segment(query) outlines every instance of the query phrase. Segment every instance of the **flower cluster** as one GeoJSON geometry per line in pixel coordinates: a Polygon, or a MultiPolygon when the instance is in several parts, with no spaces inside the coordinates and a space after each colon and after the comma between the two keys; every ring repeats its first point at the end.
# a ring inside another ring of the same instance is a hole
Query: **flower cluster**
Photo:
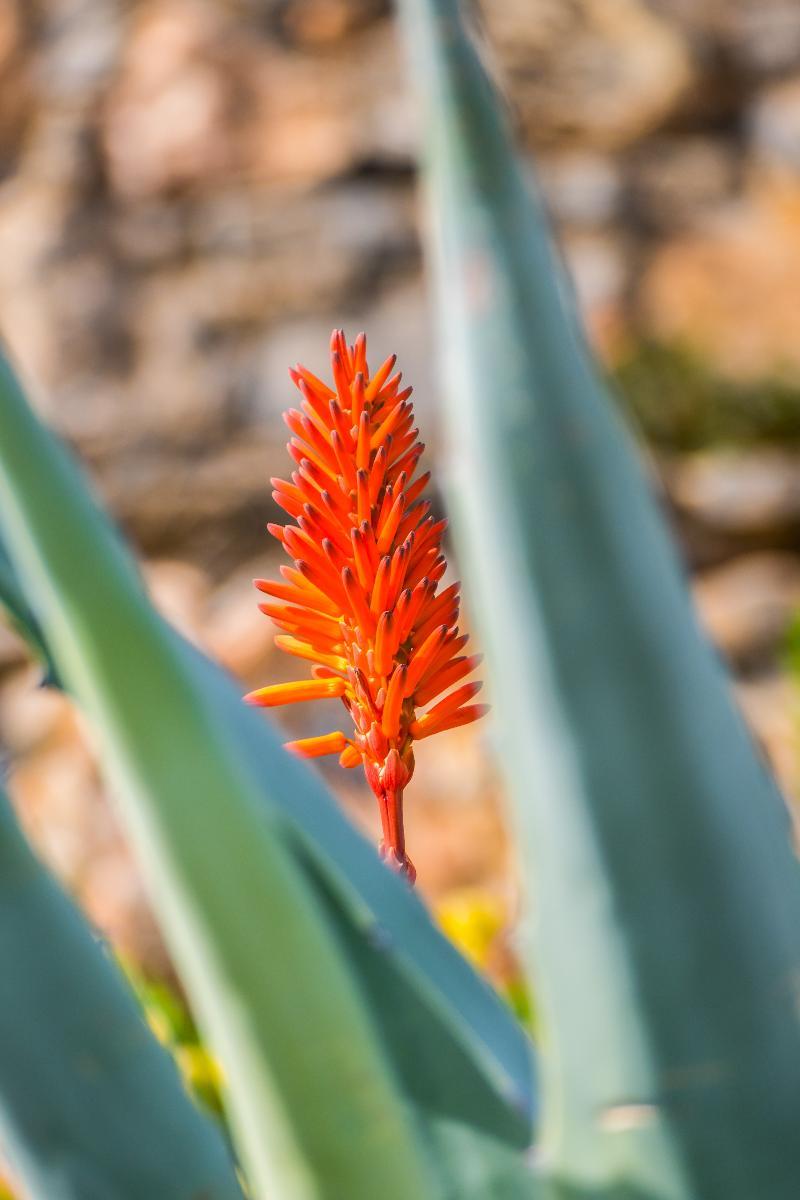
{"type": "Polygon", "coordinates": [[[353,720],[353,732],[334,732],[289,743],[289,749],[308,758],[337,752],[344,767],[362,766],[379,803],[383,828],[382,857],[412,881],[416,873],[406,854],[403,824],[403,791],[414,771],[413,741],[482,717],[486,707],[470,703],[482,685],[466,681],[480,658],[463,654],[468,639],[458,629],[459,583],[438,590],[447,565],[440,546],[446,522],[434,520],[424,493],[430,474],[415,476],[423,450],[414,421],[410,387],[401,388],[401,373],[394,373],[394,355],[369,375],[364,333],[349,346],[341,329],[331,336],[332,388],[299,365],[289,372],[302,397],[299,407],[283,414],[292,436],[287,448],[297,467],[290,480],[272,479],[275,500],[293,520],[285,525],[267,526],[294,563],[281,567],[282,581],[256,580],[256,587],[270,598],[259,606],[284,632],[275,639],[282,650],[313,663],[311,679],[260,688],[245,697],[249,703],[265,707],[326,697],[339,697],[353,720]]]}

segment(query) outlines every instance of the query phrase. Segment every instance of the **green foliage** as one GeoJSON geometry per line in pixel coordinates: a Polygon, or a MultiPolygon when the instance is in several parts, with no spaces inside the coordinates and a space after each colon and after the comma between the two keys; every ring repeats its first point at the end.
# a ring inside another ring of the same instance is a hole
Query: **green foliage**
{"type": "Polygon", "coordinates": [[[245,708],[231,680],[180,639],[154,612],[113,529],[91,501],[73,465],[34,419],[6,367],[0,413],[0,485],[3,532],[24,592],[36,597],[36,611],[58,670],[91,719],[194,1006],[229,1081],[229,1112],[257,1194],[278,1185],[286,1196],[426,1195],[430,1172],[421,1131],[429,1120],[461,1121],[520,1147],[530,1140],[530,1060],[526,1040],[504,1007],[433,926],[416,897],[383,867],[326,794],[317,775],[286,753],[260,716],[245,708]],[[102,563],[102,571],[85,571],[86,563],[102,563]]]}
{"type": "MultiPolygon", "coordinates": [[[[497,99],[463,26],[459,0],[401,0],[429,137],[426,169],[446,351],[448,472],[454,523],[489,658],[499,736],[517,813],[524,873],[536,915],[523,929],[542,1035],[546,1103],[535,1172],[527,1158],[535,1109],[528,1042],[505,1008],[434,928],[419,902],[351,828],[312,771],[289,755],[221,671],[185,643],[151,608],[132,561],[67,456],[33,417],[10,370],[0,362],[0,590],[14,619],[86,711],[200,1025],[225,1075],[227,1108],[253,1196],[294,1200],[720,1200],[794,1200],[800,1169],[795,1123],[800,1101],[800,1027],[796,1009],[800,954],[800,872],[788,845],[786,814],[732,703],[718,663],[699,633],[675,556],[628,439],[585,349],[540,208],[515,158],[497,99]]],[[[7,822],[0,830],[0,949],[14,969],[0,983],[0,1114],[3,1135],[38,1200],[125,1200],[238,1194],[218,1130],[194,1110],[112,966],[7,822]]],[[[177,1052],[198,1045],[179,1008],[145,988],[153,1021],[177,1052]]],[[[684,417],[662,437],[694,438],[684,417]]]]}
{"type": "Polygon", "coordinates": [[[35,1200],[190,1200],[202,1194],[212,1200],[242,1200],[228,1150],[215,1126],[194,1108],[183,1088],[173,1062],[148,1030],[136,1001],[114,963],[75,908],[30,851],[17,826],[10,805],[0,791],[0,1061],[0,1140],[35,1200]]]}
{"type": "Polygon", "coordinates": [[[800,1146],[793,1132],[800,1100],[800,1028],[795,987],[800,963],[800,872],[789,843],[787,814],[741,721],[718,662],[698,630],[680,568],[634,453],[578,331],[568,287],[555,260],[541,208],[514,156],[496,98],[464,29],[456,0],[407,0],[402,4],[424,104],[426,173],[445,349],[448,469],[454,526],[489,664],[501,756],[508,769],[536,920],[528,928],[528,952],[541,1014],[544,1098],[542,1148],[558,1192],[711,1200],[790,1199],[800,1177],[800,1146]]]}
{"type": "Polygon", "coordinates": [[[180,995],[165,980],[148,978],[132,961],[121,961],[121,966],[141,1005],[148,1024],[160,1043],[168,1049],[180,1070],[185,1085],[199,1103],[219,1118],[224,1119],[224,1108],[221,1091],[222,1077],[219,1065],[203,1041],[191,1013],[180,995]]]}
{"type": "Polygon", "coordinates": [[[694,450],[717,444],[800,443],[800,385],[788,378],[774,377],[756,381],[743,381],[719,374],[695,352],[684,346],[644,340],[633,344],[614,367],[612,378],[632,419],[649,443],[660,448],[677,451],[694,450]]]}

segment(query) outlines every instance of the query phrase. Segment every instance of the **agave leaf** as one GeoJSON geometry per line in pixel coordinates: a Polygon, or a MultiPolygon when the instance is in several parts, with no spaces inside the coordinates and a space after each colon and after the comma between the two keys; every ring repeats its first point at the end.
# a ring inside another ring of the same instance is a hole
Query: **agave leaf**
{"type": "MultiPolygon", "coordinates": [[[[370,1001],[386,1047],[412,1101],[427,1111],[463,1119],[521,1149],[530,1143],[534,1105],[530,1043],[494,992],[437,930],[417,898],[387,872],[333,803],[318,778],[301,765],[298,780],[281,788],[268,798],[290,819],[285,832],[313,886],[321,892],[370,1001]],[[407,1052],[411,1039],[417,1050],[412,1057],[407,1052]]],[[[212,695],[240,755],[250,759],[261,780],[267,780],[275,770],[275,749],[264,737],[260,721],[243,717],[242,705],[224,672],[170,629],[176,651],[185,657],[193,688],[212,695]]],[[[57,671],[0,541],[0,553],[10,569],[0,576],[0,592],[20,599],[20,631],[42,650],[52,682],[57,671]]],[[[292,773],[295,761],[280,755],[280,770],[292,773]]]]}
{"type": "Polygon", "coordinates": [[[0,607],[5,609],[9,623],[28,643],[33,653],[45,667],[46,671],[44,682],[51,685],[58,685],[54,665],[50,658],[40,624],[25,598],[5,548],[0,539],[0,607]]]}
{"type": "Polygon", "coordinates": [[[93,937],[83,918],[29,849],[18,828],[6,796],[0,791],[0,998],[0,1139],[31,1196],[43,1200],[190,1200],[201,1195],[218,1200],[243,1200],[222,1134],[211,1119],[198,1111],[186,1094],[173,1061],[152,1035],[120,971],[93,937]]]}
{"type": "Polygon", "coordinates": [[[488,1136],[447,1120],[437,1120],[429,1124],[428,1135],[432,1159],[438,1164],[443,1197],[461,1200],[562,1200],[524,1157],[510,1150],[507,1145],[488,1136]],[[454,1190],[451,1182],[455,1177],[460,1179],[458,1190],[454,1190]]]}
{"type": "Polygon", "coordinates": [[[278,833],[279,819],[261,803],[260,783],[249,763],[241,761],[210,696],[193,687],[171,633],[145,600],[134,567],[89,498],[71,461],[37,422],[8,370],[3,371],[0,411],[0,494],[6,543],[17,571],[37,600],[37,612],[60,671],[89,716],[172,949],[200,1019],[227,1072],[231,1119],[255,1195],[307,1200],[435,1195],[412,1117],[401,1100],[365,1003],[334,940],[328,917],[278,833]]]}
{"type": "MultiPolygon", "coordinates": [[[[315,774],[310,787],[307,772],[301,769],[301,784],[281,790],[274,799],[291,822],[284,831],[312,885],[321,892],[368,997],[394,1065],[414,1103],[431,1112],[462,1118],[521,1149],[530,1143],[534,1100],[529,1043],[490,987],[475,974],[463,958],[433,926],[423,905],[392,877],[387,885],[386,871],[333,804],[315,774]],[[416,1046],[415,1056],[407,1054],[410,1041],[416,1046]]],[[[221,669],[171,630],[177,649],[185,656],[194,687],[214,696],[222,719],[224,713],[240,755],[250,758],[260,777],[267,778],[274,769],[274,759],[256,722],[242,719],[242,704],[221,669]]],[[[0,576],[0,596],[21,597],[19,631],[42,650],[50,682],[55,679],[55,666],[0,541],[0,560],[8,563],[8,571],[0,576]]]]}
{"type": "MultiPolygon", "coordinates": [[[[193,886],[208,887],[220,845],[215,820],[230,839],[232,779],[249,800],[242,808],[242,827],[227,849],[236,857],[265,837],[275,856],[293,846],[282,868],[298,871],[297,890],[313,882],[314,898],[348,934],[349,954],[364,993],[388,995],[386,978],[394,977],[398,1000],[413,996],[420,1019],[413,1035],[422,1054],[437,1055],[441,1070],[415,1071],[408,1050],[406,1019],[376,1007],[374,1019],[383,1024],[391,1054],[413,1101],[457,1117],[469,1108],[475,1121],[510,1142],[522,1145],[529,1137],[530,1067],[527,1040],[498,1000],[432,926],[420,903],[380,865],[373,850],[356,835],[325,792],[317,775],[285,754],[259,716],[243,707],[231,681],[182,641],[154,612],[141,592],[138,577],[112,530],[90,501],[72,468],[30,415],[9,372],[4,375],[8,401],[0,409],[0,485],[6,497],[0,520],[22,576],[39,597],[43,624],[65,678],[94,718],[119,787],[136,788],[126,813],[135,837],[170,854],[170,864],[157,860],[156,890],[169,893],[174,854],[198,856],[179,870],[196,873],[193,886]],[[25,458],[48,462],[47,488],[32,485],[24,465],[25,458]],[[353,930],[372,930],[375,953],[363,951],[353,930]],[[456,1084],[465,1070],[475,1087],[466,1105],[456,1084]],[[82,563],[103,562],[102,572],[87,581],[82,563]]],[[[191,989],[202,993],[207,963],[196,958],[212,953],[197,931],[184,927],[186,896],[169,897],[174,917],[166,922],[191,989]]],[[[201,995],[198,1009],[208,1028],[224,1027],[216,1040],[227,1066],[244,1054],[224,1041],[230,1024],[221,1000],[204,1009],[201,995]]],[[[228,910],[221,915],[234,954],[244,920],[228,910]]],[[[260,945],[272,953],[282,925],[265,942],[260,930],[266,905],[254,907],[260,945]]],[[[350,1045],[345,1026],[331,1043],[331,1059],[350,1045]]],[[[340,1135],[345,1108],[331,1103],[331,1123],[340,1135]]],[[[288,1075],[294,1046],[278,1038],[288,1075]]],[[[241,1102],[239,1122],[249,1120],[250,1105],[241,1102]]],[[[253,961],[258,987],[271,992],[253,961]]],[[[364,1095],[372,1113],[381,1113],[381,1105],[364,1095]]],[[[291,1013],[297,1026],[303,1009],[298,1001],[291,1013]]],[[[262,1133],[250,1126],[251,1138],[263,1142],[262,1133]]],[[[308,956],[297,950],[299,972],[308,956]]],[[[361,1121],[360,1143],[370,1127],[361,1121]]],[[[228,904],[215,890],[214,903],[228,904]]],[[[253,897],[239,912],[253,910],[253,897]]],[[[331,1176],[333,1190],[344,1185],[331,1176]]]]}
{"type": "Polygon", "coordinates": [[[544,1156],[572,1195],[606,1186],[612,1194],[709,1200],[790,1199],[800,1177],[800,1145],[795,1128],[800,1102],[800,872],[790,847],[786,812],[733,703],[723,671],[697,626],[681,569],[634,452],[587,352],[539,202],[513,152],[506,122],[454,0],[402,0],[428,137],[426,172],[446,355],[448,475],[457,540],[488,656],[501,756],[509,771],[536,922],[528,921],[527,940],[543,1027],[544,1156]]]}

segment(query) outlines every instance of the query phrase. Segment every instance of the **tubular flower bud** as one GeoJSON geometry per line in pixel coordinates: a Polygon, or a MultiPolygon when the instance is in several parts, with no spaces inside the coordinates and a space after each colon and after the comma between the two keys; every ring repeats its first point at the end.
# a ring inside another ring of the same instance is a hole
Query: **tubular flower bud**
{"type": "Polygon", "coordinates": [[[289,374],[300,394],[300,407],[283,414],[291,435],[287,448],[296,467],[289,480],[272,479],[273,497],[292,520],[268,527],[292,560],[292,567],[281,567],[282,581],[256,580],[256,588],[269,599],[258,606],[283,632],[275,638],[281,650],[312,663],[312,679],[263,687],[244,698],[253,705],[270,706],[328,697],[341,699],[354,725],[350,734],[338,731],[289,743],[292,752],[307,758],[336,753],[343,767],[362,767],[379,804],[383,835],[380,852],[389,865],[413,882],[416,873],[406,853],[403,823],[403,793],[414,771],[413,741],[473,721],[486,713],[486,706],[469,703],[482,685],[463,681],[480,659],[462,654],[467,638],[459,633],[459,583],[437,590],[447,566],[440,545],[446,522],[435,522],[422,495],[429,476],[414,477],[423,450],[414,421],[411,388],[401,389],[393,355],[370,375],[363,333],[350,346],[339,329],[331,337],[332,388],[299,364],[289,374]]]}

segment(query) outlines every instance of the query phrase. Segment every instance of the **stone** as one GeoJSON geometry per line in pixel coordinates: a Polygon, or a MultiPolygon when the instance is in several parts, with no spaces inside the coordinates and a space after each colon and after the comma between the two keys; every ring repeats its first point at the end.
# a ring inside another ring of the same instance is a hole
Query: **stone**
{"type": "Polygon", "coordinates": [[[775,664],[783,650],[788,628],[800,609],[800,558],[790,553],[757,553],[743,556],[700,574],[693,579],[693,594],[703,624],[732,667],[748,674],[775,664]]]}
{"type": "MultiPolygon", "coordinates": [[[[258,604],[264,597],[252,586],[255,578],[279,578],[278,565],[283,559],[271,546],[269,536],[264,536],[264,553],[241,566],[213,591],[203,632],[204,645],[214,659],[251,689],[268,681],[278,652],[274,646],[275,626],[258,608],[258,604]]],[[[304,664],[299,663],[300,670],[304,672],[304,664]]]]}
{"type": "Polygon", "coordinates": [[[763,90],[756,96],[749,109],[747,116],[748,130],[752,147],[756,155],[765,163],[796,174],[800,168],[800,77],[795,76],[763,90]]]}
{"type": "Polygon", "coordinates": [[[488,32],[507,73],[524,136],[534,146],[562,143],[608,148],[622,147],[660,126],[677,110],[693,79],[693,67],[689,50],[678,28],[638,0],[576,0],[568,5],[559,0],[537,0],[534,6],[527,0],[485,6],[488,32]]]}
{"type": "Polygon", "coordinates": [[[199,645],[203,643],[206,611],[210,587],[208,574],[196,564],[174,560],[157,560],[144,563],[143,573],[149,594],[155,606],[168,621],[190,640],[199,645]]]}
{"type": "Polygon", "coordinates": [[[52,104],[74,107],[90,102],[117,68],[123,41],[125,0],[50,0],[43,7],[36,81],[37,89],[52,104]]]}
{"type": "Polygon", "coordinates": [[[33,91],[27,64],[28,37],[23,3],[19,0],[4,0],[0,5],[0,91],[4,100],[0,109],[0,178],[14,160],[32,113],[33,103],[33,91]]]}
{"type": "Polygon", "coordinates": [[[688,347],[720,370],[743,381],[773,375],[794,379],[800,377],[800,340],[797,336],[798,305],[797,279],[800,272],[800,190],[796,181],[786,187],[761,190],[718,210],[699,228],[671,239],[657,247],[645,269],[639,289],[640,325],[649,336],[688,347]]]}
{"type": "Polygon", "coordinates": [[[334,45],[388,13],[390,8],[388,0],[285,0],[276,6],[272,20],[274,27],[290,44],[309,49],[318,49],[334,45]]]}
{"type": "Polygon", "coordinates": [[[170,0],[138,6],[120,68],[104,103],[102,141],[111,186],[123,197],[147,197],[221,176],[235,166],[235,148],[227,134],[231,122],[229,109],[234,100],[234,81],[224,60],[231,29],[215,6],[197,0],[170,0]]]}
{"type": "Polygon", "coordinates": [[[221,452],[179,456],[164,453],[130,454],[110,468],[107,462],[97,476],[100,492],[123,526],[140,548],[153,557],[173,557],[180,546],[184,557],[204,563],[216,573],[232,570],[240,560],[256,553],[264,538],[264,525],[275,514],[268,477],[286,468],[286,454],[281,444],[261,440],[264,435],[232,440],[221,452]]]}
{"type": "Polygon", "coordinates": [[[752,76],[776,74],[796,66],[800,52],[800,11],[793,0],[723,0],[699,3],[695,0],[651,0],[653,7],[659,12],[679,24],[699,45],[706,59],[723,58],[730,68],[752,76]]]}
{"type": "Polygon", "coordinates": [[[800,771],[798,767],[797,740],[797,702],[796,683],[784,674],[774,671],[737,683],[735,690],[736,697],[746,720],[768,765],[774,773],[778,784],[786,798],[795,827],[795,843],[800,837],[800,771]]]}
{"type": "Polygon", "coordinates": [[[660,470],[668,502],[677,516],[685,544],[690,548],[698,542],[702,550],[695,559],[710,564],[747,550],[796,547],[800,528],[800,461],[795,453],[765,446],[761,449],[723,449],[687,455],[661,463],[660,470]]]}
{"type": "Polygon", "coordinates": [[[605,226],[620,215],[623,196],[623,179],[618,163],[607,156],[593,150],[577,150],[546,153],[539,156],[537,175],[550,210],[558,221],[569,227],[575,226],[592,229],[605,226]]]}
{"type": "Polygon", "coordinates": [[[28,658],[28,652],[24,642],[20,635],[13,630],[8,622],[4,613],[0,609],[0,679],[11,670],[17,668],[26,662],[28,658]]]}
{"type": "Polygon", "coordinates": [[[5,673],[0,684],[0,748],[12,759],[28,755],[59,740],[71,737],[74,730],[74,711],[71,703],[60,691],[40,686],[42,672],[39,666],[23,659],[23,666],[5,673]]]}
{"type": "Polygon", "coordinates": [[[702,222],[731,202],[739,181],[738,151],[721,137],[679,136],[650,138],[630,155],[628,163],[628,191],[633,216],[649,231],[668,232],[702,222]]]}
{"type": "Polygon", "coordinates": [[[623,304],[629,280],[627,247],[624,238],[606,233],[582,231],[564,234],[562,247],[580,311],[592,344],[604,356],[609,353],[617,338],[620,326],[623,321],[623,304]]]}

